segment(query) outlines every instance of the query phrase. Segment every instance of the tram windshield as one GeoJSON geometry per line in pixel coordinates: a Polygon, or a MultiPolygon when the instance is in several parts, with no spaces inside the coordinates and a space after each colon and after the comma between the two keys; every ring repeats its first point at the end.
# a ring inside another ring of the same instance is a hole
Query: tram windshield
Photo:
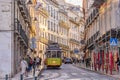
{"type": "Polygon", "coordinates": [[[47,58],[61,58],[61,51],[48,51],[46,54],[47,58]]]}

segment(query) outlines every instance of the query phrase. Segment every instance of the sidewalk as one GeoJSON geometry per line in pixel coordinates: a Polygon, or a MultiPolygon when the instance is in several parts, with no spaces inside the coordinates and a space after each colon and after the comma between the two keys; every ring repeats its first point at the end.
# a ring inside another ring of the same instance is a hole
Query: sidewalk
{"type": "Polygon", "coordinates": [[[87,69],[84,64],[72,64],[75,66],[79,68],[85,69],[91,71],[105,75],[116,78],[120,79],[120,74],[115,71],[114,70],[112,75],[108,74],[104,73],[106,72],[100,71],[96,71],[91,69],[91,67],[87,67],[87,69]]]}
{"type": "MultiPolygon", "coordinates": [[[[27,80],[32,79],[35,77],[38,77],[42,70],[43,70],[43,66],[40,66],[39,69],[36,69],[35,74],[35,76],[33,76],[33,69],[31,73],[30,71],[28,74],[28,77],[25,77],[24,75],[23,80],[27,80]]],[[[19,73],[15,75],[12,79],[13,80],[20,80],[21,71],[20,73],[19,71],[19,73]]]]}

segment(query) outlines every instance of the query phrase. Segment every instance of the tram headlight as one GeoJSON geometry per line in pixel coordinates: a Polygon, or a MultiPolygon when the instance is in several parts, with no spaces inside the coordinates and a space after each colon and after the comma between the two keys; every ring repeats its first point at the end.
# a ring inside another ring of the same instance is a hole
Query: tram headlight
{"type": "Polygon", "coordinates": [[[52,63],[56,63],[56,61],[52,61],[52,63]]]}

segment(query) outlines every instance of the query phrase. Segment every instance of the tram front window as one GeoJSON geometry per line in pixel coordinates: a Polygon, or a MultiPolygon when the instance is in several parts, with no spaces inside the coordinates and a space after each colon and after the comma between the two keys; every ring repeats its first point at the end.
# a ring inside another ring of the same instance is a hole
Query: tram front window
{"type": "Polygon", "coordinates": [[[61,52],[59,51],[57,51],[57,58],[61,58],[61,52]]]}
{"type": "Polygon", "coordinates": [[[51,55],[50,51],[46,53],[48,59],[49,58],[51,57],[51,55]]]}
{"type": "Polygon", "coordinates": [[[56,57],[56,51],[52,51],[52,56],[50,57],[56,57]]]}

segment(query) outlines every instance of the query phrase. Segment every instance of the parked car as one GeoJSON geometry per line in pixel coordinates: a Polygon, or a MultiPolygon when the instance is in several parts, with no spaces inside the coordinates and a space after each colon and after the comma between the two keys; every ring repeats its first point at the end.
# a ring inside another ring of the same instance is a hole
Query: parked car
{"type": "Polygon", "coordinates": [[[72,59],[68,58],[65,58],[64,61],[65,65],[67,63],[71,63],[72,65],[72,59]]]}

